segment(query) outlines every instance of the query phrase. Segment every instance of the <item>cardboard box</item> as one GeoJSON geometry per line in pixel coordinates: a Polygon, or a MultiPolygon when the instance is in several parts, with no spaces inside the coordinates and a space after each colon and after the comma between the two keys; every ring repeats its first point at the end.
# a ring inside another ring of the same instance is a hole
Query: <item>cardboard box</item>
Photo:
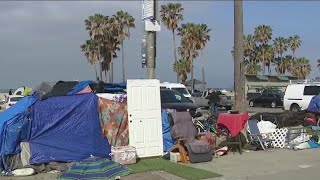
{"type": "Polygon", "coordinates": [[[136,162],[136,148],[132,146],[121,146],[117,147],[112,147],[111,150],[111,157],[112,161],[114,161],[123,165],[131,164],[135,164],[136,162]]]}

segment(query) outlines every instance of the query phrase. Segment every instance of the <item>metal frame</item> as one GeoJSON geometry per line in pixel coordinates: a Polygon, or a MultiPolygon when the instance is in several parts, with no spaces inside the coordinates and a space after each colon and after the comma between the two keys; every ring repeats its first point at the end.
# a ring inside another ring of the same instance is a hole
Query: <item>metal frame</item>
{"type": "Polygon", "coordinates": [[[289,84],[290,83],[291,84],[320,84],[320,81],[310,80],[307,79],[303,80],[290,80],[289,84]]]}

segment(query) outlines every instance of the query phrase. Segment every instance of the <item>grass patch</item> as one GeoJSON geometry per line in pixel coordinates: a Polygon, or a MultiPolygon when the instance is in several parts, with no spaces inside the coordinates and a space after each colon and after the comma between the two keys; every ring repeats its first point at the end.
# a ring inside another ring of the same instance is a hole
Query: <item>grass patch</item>
{"type": "Polygon", "coordinates": [[[219,174],[204,170],[195,168],[180,164],[171,162],[168,160],[158,159],[152,158],[147,158],[145,159],[141,159],[135,164],[130,165],[126,166],[130,169],[131,169],[131,173],[133,174],[151,171],[161,171],[159,170],[165,171],[171,174],[190,180],[197,180],[211,178],[218,177],[222,176],[219,174]]]}

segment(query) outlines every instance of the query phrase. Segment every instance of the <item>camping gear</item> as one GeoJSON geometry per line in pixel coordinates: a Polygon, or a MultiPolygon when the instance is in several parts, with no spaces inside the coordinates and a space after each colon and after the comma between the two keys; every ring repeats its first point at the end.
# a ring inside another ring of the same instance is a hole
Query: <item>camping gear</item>
{"type": "Polygon", "coordinates": [[[316,95],[318,96],[314,96],[311,100],[308,106],[307,110],[313,112],[320,112],[320,95],[316,95]]]}
{"type": "Polygon", "coordinates": [[[112,161],[114,161],[123,165],[131,164],[135,164],[136,162],[136,148],[131,146],[121,146],[117,147],[112,147],[111,150],[111,155],[112,161]]]}
{"type": "Polygon", "coordinates": [[[54,161],[59,162],[71,162],[85,159],[91,155],[108,158],[111,147],[107,140],[103,138],[99,119],[98,108],[98,97],[92,93],[79,95],[54,97],[49,98],[43,101],[37,101],[32,108],[32,118],[30,138],[29,140],[31,153],[30,164],[37,164],[46,163],[54,161]]]}
{"type": "Polygon", "coordinates": [[[89,85],[95,82],[91,81],[82,81],[80,82],[79,82],[74,86],[72,88],[66,95],[81,94],[84,92],[92,92],[92,91],[89,85]],[[80,92],[82,93],[79,93],[80,92]]]}
{"type": "Polygon", "coordinates": [[[127,104],[123,102],[119,102],[102,98],[99,98],[99,109],[100,117],[102,132],[103,137],[107,138],[110,145],[113,146],[125,146],[129,144],[129,140],[128,119],[127,104]]]}
{"type": "Polygon", "coordinates": [[[263,138],[263,137],[259,130],[258,125],[257,126],[258,121],[254,119],[250,119],[248,122],[250,132],[249,137],[249,144],[253,145],[254,144],[259,143],[263,150],[266,150],[266,143],[269,143],[273,141],[272,139],[263,138]]]}
{"type": "Polygon", "coordinates": [[[183,163],[187,163],[187,154],[189,157],[189,159],[191,163],[203,162],[211,161],[212,159],[212,154],[210,146],[207,142],[203,141],[197,140],[197,136],[199,136],[199,135],[192,121],[192,118],[189,112],[173,112],[172,115],[173,120],[174,124],[172,128],[171,129],[171,134],[176,143],[175,144],[169,152],[174,152],[178,150],[180,154],[182,164],[183,163]],[[185,148],[186,146],[187,151],[186,153],[185,148]]]}
{"type": "Polygon", "coordinates": [[[43,95],[41,99],[45,99],[49,97],[59,96],[63,96],[67,95],[67,93],[73,89],[78,83],[77,81],[58,81],[53,87],[50,92],[47,92],[49,93],[43,95]]]}
{"type": "Polygon", "coordinates": [[[120,164],[113,161],[111,161],[107,159],[95,157],[91,157],[87,159],[80,162],[78,162],[73,165],[72,165],[70,169],[62,173],[60,177],[57,179],[66,180],[75,180],[75,179],[79,180],[83,179],[87,180],[92,179],[115,179],[115,177],[129,175],[130,172],[128,168],[120,164]]]}

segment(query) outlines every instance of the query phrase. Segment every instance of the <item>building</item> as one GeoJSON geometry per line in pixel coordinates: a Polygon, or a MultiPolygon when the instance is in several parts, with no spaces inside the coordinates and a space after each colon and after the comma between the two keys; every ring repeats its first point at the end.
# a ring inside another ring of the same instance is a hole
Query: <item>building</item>
{"type": "Polygon", "coordinates": [[[285,91],[285,89],[290,82],[290,80],[295,80],[299,79],[297,77],[289,76],[282,76],[262,75],[247,75],[249,74],[245,75],[245,95],[246,99],[250,98],[250,97],[260,93],[263,89],[268,88],[273,88],[285,91]]]}

